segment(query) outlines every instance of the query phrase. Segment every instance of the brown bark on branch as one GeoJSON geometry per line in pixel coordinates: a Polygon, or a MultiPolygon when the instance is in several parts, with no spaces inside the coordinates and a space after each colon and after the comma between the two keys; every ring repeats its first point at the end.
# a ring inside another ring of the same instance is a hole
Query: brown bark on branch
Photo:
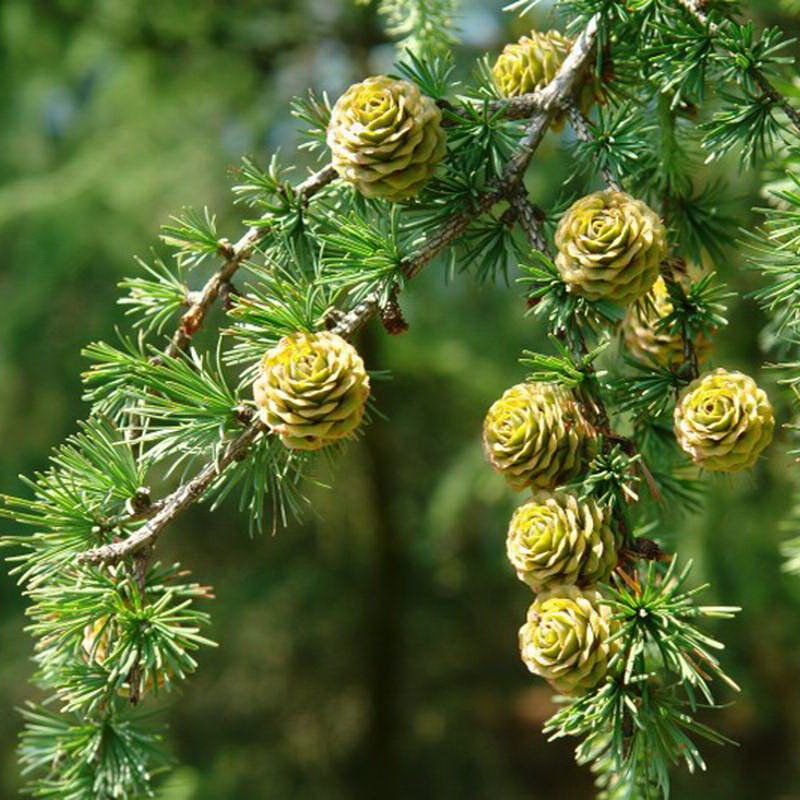
{"type": "MultiPolygon", "coordinates": [[[[499,99],[486,102],[485,107],[491,117],[499,113],[506,119],[513,120],[520,120],[529,118],[536,112],[542,109],[543,105],[541,90],[520,95],[516,97],[499,99]]],[[[484,106],[468,100],[464,102],[464,107],[457,107],[446,101],[442,101],[438,104],[445,109],[450,115],[464,118],[468,118],[484,110],[484,106]]],[[[445,128],[453,126],[457,122],[445,115],[442,124],[445,128]]]]}
{"type": "Polygon", "coordinates": [[[543,212],[529,200],[524,188],[520,185],[520,190],[509,197],[509,202],[514,217],[526,235],[532,247],[542,253],[549,256],[549,248],[542,229],[543,212]]]}

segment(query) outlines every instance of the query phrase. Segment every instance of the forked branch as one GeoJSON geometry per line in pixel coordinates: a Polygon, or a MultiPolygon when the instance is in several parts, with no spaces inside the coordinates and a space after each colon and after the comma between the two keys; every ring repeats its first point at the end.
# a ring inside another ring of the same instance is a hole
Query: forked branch
{"type": "MultiPolygon", "coordinates": [[[[596,40],[598,20],[595,15],[580,35],[553,81],[539,93],[540,104],[533,113],[521,139],[497,183],[477,198],[471,209],[457,214],[441,227],[402,268],[406,280],[412,279],[430,262],[465,232],[471,222],[502,200],[508,201],[519,195],[526,170],[552,119],[568,105],[587,67],[596,40]]],[[[158,513],[126,539],[89,550],[76,558],[82,564],[115,563],[153,544],[163,529],[188,507],[199,500],[218,476],[235,461],[245,458],[251,446],[266,431],[260,420],[256,419],[226,447],[221,456],[205,465],[196,476],[178,488],[161,502],[158,513]]],[[[260,235],[259,229],[250,229],[235,246],[216,275],[217,283],[207,288],[209,300],[202,306],[201,319],[217,295],[227,273],[226,281],[252,251],[260,235]]],[[[379,310],[382,298],[381,293],[374,293],[339,318],[330,330],[350,340],[379,310]]],[[[332,167],[327,167],[306,182],[309,195],[335,178],[332,167]]]]}
{"type": "MultiPolygon", "coordinates": [[[[227,285],[239,268],[253,253],[259,241],[264,236],[265,224],[259,224],[249,228],[235,244],[221,239],[219,249],[224,262],[199,292],[191,305],[181,318],[180,323],[165,351],[166,356],[174,358],[187,349],[195,333],[200,329],[210,308],[219,296],[223,287],[227,285]]],[[[334,180],[337,176],[332,166],[328,165],[310,176],[292,190],[297,198],[306,201],[334,180]]],[[[270,217],[270,212],[261,218],[260,223],[267,223],[270,217]]]]}

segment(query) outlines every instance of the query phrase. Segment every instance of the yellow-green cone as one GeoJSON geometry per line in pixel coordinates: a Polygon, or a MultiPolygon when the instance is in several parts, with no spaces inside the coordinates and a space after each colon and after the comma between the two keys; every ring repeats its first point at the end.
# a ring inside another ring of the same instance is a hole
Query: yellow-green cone
{"type": "Polygon", "coordinates": [[[568,695],[579,695],[597,686],[607,675],[610,661],[617,647],[609,641],[617,629],[610,607],[603,603],[601,593],[591,589],[582,590],[573,586],[560,586],[538,596],[528,611],[526,624],[519,631],[521,658],[531,672],[546,679],[556,691],[568,695]]]}
{"type": "Polygon", "coordinates": [[[369,380],[362,360],[355,348],[341,337],[331,332],[307,333],[298,332],[285,337],[263,357],[259,376],[254,384],[254,397],[264,423],[280,437],[285,446],[292,449],[315,450],[329,445],[351,434],[361,422],[369,392],[369,380]]]}
{"type": "Polygon", "coordinates": [[[534,492],[533,500],[518,508],[511,519],[506,543],[507,555],[519,578],[527,583],[537,592],[559,584],[586,586],[608,580],[618,561],[616,540],[607,512],[592,498],[581,499],[571,492],[541,492],[534,492]]]}
{"type": "Polygon", "coordinates": [[[557,229],[555,239],[558,251],[555,263],[562,278],[572,290],[592,301],[604,300],[620,304],[628,304],[644,296],[652,287],[659,275],[659,266],[667,254],[666,230],[657,215],[644,203],[623,192],[607,190],[594,193],[579,200],[566,212],[557,229]]]}
{"type": "MultiPolygon", "coordinates": [[[[639,301],[629,306],[621,327],[625,344],[632,355],[640,361],[647,363],[652,361],[664,367],[674,369],[678,367],[685,361],[684,342],[680,332],[660,328],[659,323],[673,312],[673,306],[669,296],[669,292],[663,278],[659,277],[650,292],[639,301]]],[[[702,363],[709,357],[713,342],[706,336],[700,334],[695,336],[692,342],[699,363],[702,363]]]]}
{"type": "Polygon", "coordinates": [[[533,30],[529,36],[523,36],[518,42],[507,44],[498,58],[492,70],[492,76],[499,92],[505,97],[513,97],[532,92],[545,86],[553,80],[572,46],[572,40],[556,31],[542,33],[533,30]]]}
{"type": "Polygon", "coordinates": [[[483,436],[485,452],[492,466],[502,473],[512,488],[519,490],[529,486],[544,489],[553,489],[568,482],[581,473],[587,460],[595,454],[597,437],[571,391],[559,385],[546,383],[523,383],[510,388],[490,407],[484,422],[483,436]]]}
{"type": "Polygon", "coordinates": [[[431,177],[445,154],[445,134],[441,124],[441,114],[433,99],[421,94],[416,84],[403,80],[394,80],[384,76],[375,76],[350,87],[336,102],[327,131],[327,141],[331,150],[333,167],[341,177],[355,185],[359,192],[368,197],[379,197],[397,201],[414,197],[431,177]]]}
{"type": "Polygon", "coordinates": [[[679,399],[674,412],[674,427],[678,443],[697,465],[707,470],[731,473],[750,468],[771,441],[775,424],[772,406],[766,394],[748,375],[719,368],[701,376],[689,385],[679,399]]]}

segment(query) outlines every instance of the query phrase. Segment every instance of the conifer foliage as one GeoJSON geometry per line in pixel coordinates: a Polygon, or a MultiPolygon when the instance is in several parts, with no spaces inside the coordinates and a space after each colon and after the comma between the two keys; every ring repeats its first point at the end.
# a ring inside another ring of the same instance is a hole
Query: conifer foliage
{"type": "MultiPolygon", "coordinates": [[[[310,93],[293,106],[320,168],[298,183],[276,156],[265,168],[245,159],[234,192],[251,226],[235,243],[224,237],[210,211],[186,211],[165,225],[161,238],[175,250],[173,262],[147,264],[122,286],[133,325],[117,342],[89,344],[84,384],[89,416],[17,497],[3,496],[2,514],[30,527],[30,534],[6,537],[10,563],[28,600],[37,669],[34,680],[48,699],[27,707],[19,754],[33,798],[146,798],[167,761],[147,701],[173,689],[198,667],[207,617],[195,602],[212,594],[179,565],[159,562],[158,542],[173,520],[196,501],[215,505],[233,493],[255,529],[274,527],[305,510],[304,480],[318,459],[332,457],[369,422],[369,373],[357,351],[359,329],[377,316],[391,335],[403,332],[402,293],[421,270],[436,262],[493,281],[514,271],[518,291],[551,334],[542,352],[521,353],[519,381],[489,408],[483,434],[487,458],[523,501],[508,525],[507,552],[513,568],[533,592],[527,613],[521,608],[520,655],[531,673],[550,682],[563,705],[545,727],[552,737],[577,737],[577,761],[590,764],[605,798],[668,797],[671,767],[703,768],[700,742],[727,740],[697,718],[736,685],[719,664],[720,645],[705,629],[708,619],[731,616],[737,608],[700,606],[684,559],[663,545],[708,478],[700,469],[733,472],[754,468],[775,427],[771,401],[755,381],[713,358],[713,340],[725,323],[725,294],[712,268],[737,231],[719,210],[720,184],[698,182],[696,165],[736,149],[748,165],[773,155],[795,166],[761,233],[749,237],[751,254],[766,277],[758,298],[774,315],[772,339],[786,361],[786,382],[797,391],[800,220],[800,113],[776,88],[792,65],[780,30],[755,31],[730,0],[558,0],[562,31],[536,31],[479,64],[471,80],[456,74],[451,53],[457,33],[455,0],[379,0],[391,34],[404,37],[392,75],[364,76],[334,103],[310,93]],[[540,210],[526,188],[526,176],[544,136],[563,136],[583,180],[581,191],[553,213],[540,210]],[[199,351],[193,339],[218,301],[229,316],[214,345],[199,351]],[[160,497],[148,488],[166,473],[174,488],[160,497]],[[204,286],[192,279],[199,264],[217,265],[204,286]]],[[[537,0],[519,0],[508,9],[524,14],[537,0]]]]}

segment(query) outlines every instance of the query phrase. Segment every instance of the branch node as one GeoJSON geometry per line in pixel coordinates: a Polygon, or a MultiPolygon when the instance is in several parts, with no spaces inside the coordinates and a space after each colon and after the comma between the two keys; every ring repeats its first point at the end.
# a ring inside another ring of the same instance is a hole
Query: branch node
{"type": "Polygon", "coordinates": [[[331,308],[326,313],[322,321],[322,326],[329,331],[333,331],[342,323],[346,316],[346,313],[340,309],[336,308],[331,308]]]}
{"type": "Polygon", "coordinates": [[[149,487],[138,487],[136,492],[126,503],[126,511],[131,515],[137,515],[147,511],[152,505],[149,487]]]}
{"type": "Polygon", "coordinates": [[[392,288],[387,300],[380,310],[380,315],[381,321],[386,331],[391,335],[400,335],[408,330],[409,326],[404,317],[397,298],[399,287],[395,284],[392,288]]]}
{"type": "Polygon", "coordinates": [[[221,238],[218,242],[217,252],[220,257],[230,261],[236,257],[236,251],[234,245],[226,238],[221,238]]]}
{"type": "Polygon", "coordinates": [[[636,559],[655,561],[671,561],[673,557],[672,555],[663,551],[659,544],[653,540],[642,537],[632,538],[627,546],[622,552],[623,559],[631,560],[636,559]]]}
{"type": "Polygon", "coordinates": [[[227,312],[231,311],[235,305],[234,297],[242,297],[242,292],[235,286],[231,280],[226,280],[222,285],[220,289],[220,296],[223,309],[227,312]]]}

